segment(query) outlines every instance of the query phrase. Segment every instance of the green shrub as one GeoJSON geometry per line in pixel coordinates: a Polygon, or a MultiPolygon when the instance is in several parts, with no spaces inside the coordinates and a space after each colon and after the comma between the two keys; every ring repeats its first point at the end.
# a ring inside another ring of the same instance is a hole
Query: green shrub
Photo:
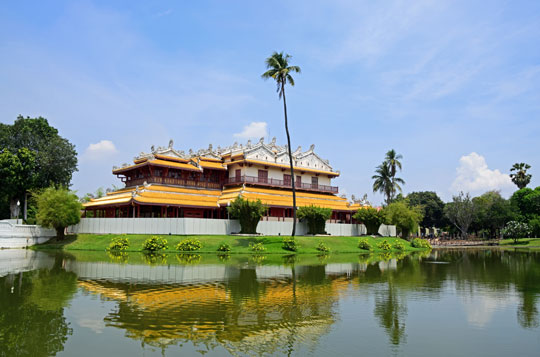
{"type": "Polygon", "coordinates": [[[384,214],[383,210],[377,210],[376,208],[368,207],[360,208],[353,216],[354,220],[355,219],[366,226],[367,234],[370,235],[377,235],[380,225],[384,222],[384,214]]]}
{"type": "Polygon", "coordinates": [[[152,252],[162,250],[167,248],[167,244],[168,244],[167,240],[161,237],[157,236],[151,236],[153,237],[147,239],[143,244],[143,250],[149,251],[152,252]]]}
{"type": "Polygon", "coordinates": [[[327,253],[330,252],[330,248],[323,242],[319,242],[317,247],[315,248],[319,251],[323,253],[327,253]]]}
{"type": "Polygon", "coordinates": [[[308,234],[325,234],[325,225],[327,220],[331,217],[332,211],[330,208],[324,208],[312,205],[313,206],[306,206],[300,207],[297,211],[297,217],[300,219],[304,219],[307,221],[308,229],[308,234]]]}
{"type": "Polygon", "coordinates": [[[296,252],[298,250],[299,246],[298,242],[296,241],[294,237],[284,237],[283,240],[282,248],[285,250],[296,252]]]}
{"type": "Polygon", "coordinates": [[[176,249],[180,251],[196,251],[201,249],[202,248],[202,244],[200,240],[195,238],[190,238],[192,239],[186,239],[177,244],[176,249]]]}
{"type": "Polygon", "coordinates": [[[394,249],[399,251],[403,251],[405,250],[405,246],[403,242],[399,241],[395,241],[397,242],[394,242],[393,247],[394,249]]]}
{"type": "Polygon", "coordinates": [[[390,204],[383,210],[386,218],[391,224],[395,225],[398,231],[401,232],[401,237],[404,239],[408,239],[411,232],[417,231],[419,222],[423,220],[423,212],[421,207],[415,206],[410,206],[404,201],[397,201],[390,204]]]}
{"type": "Polygon", "coordinates": [[[231,246],[227,243],[226,242],[222,242],[219,246],[217,250],[217,251],[222,252],[230,252],[231,250],[231,246]]]}
{"type": "Polygon", "coordinates": [[[372,250],[372,246],[367,239],[363,238],[365,239],[360,239],[358,243],[358,248],[365,250],[372,250]]]}
{"type": "Polygon", "coordinates": [[[388,251],[392,250],[392,246],[387,240],[383,240],[383,241],[378,243],[377,246],[380,250],[388,251]]]}
{"type": "Polygon", "coordinates": [[[228,207],[228,211],[232,217],[238,219],[241,227],[240,233],[245,234],[256,234],[256,230],[258,223],[263,215],[267,212],[267,207],[263,205],[260,200],[253,201],[245,200],[241,197],[237,197],[234,201],[231,202],[231,206],[228,207]]]}
{"type": "Polygon", "coordinates": [[[107,250],[112,251],[120,251],[125,250],[130,247],[129,246],[129,241],[127,237],[124,236],[118,237],[113,238],[107,249],[107,250]]]}
{"type": "Polygon", "coordinates": [[[256,243],[250,243],[249,246],[252,251],[258,252],[265,251],[266,249],[261,241],[256,243]]]}
{"type": "Polygon", "coordinates": [[[427,248],[431,249],[431,247],[430,243],[426,240],[419,238],[414,238],[411,242],[411,246],[415,248],[427,248]]]}

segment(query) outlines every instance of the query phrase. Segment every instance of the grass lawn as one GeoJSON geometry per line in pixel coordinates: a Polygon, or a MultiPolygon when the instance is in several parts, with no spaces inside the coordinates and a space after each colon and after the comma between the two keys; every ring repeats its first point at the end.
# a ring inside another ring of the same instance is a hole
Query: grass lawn
{"type": "MultiPolygon", "coordinates": [[[[255,236],[251,237],[204,235],[193,236],[163,235],[168,241],[168,249],[161,252],[177,252],[176,245],[182,240],[191,238],[200,240],[203,248],[195,253],[216,253],[220,244],[226,241],[231,247],[230,254],[242,253],[253,254],[295,254],[283,249],[282,244],[283,236],[255,236]],[[253,252],[249,246],[249,244],[262,242],[266,250],[261,252],[253,252]]],[[[396,237],[340,237],[336,236],[320,237],[300,236],[295,238],[300,246],[296,253],[303,254],[307,253],[321,254],[316,248],[320,242],[324,242],[330,249],[331,253],[369,253],[370,251],[358,249],[358,242],[360,238],[366,238],[374,249],[370,252],[382,252],[376,244],[385,240],[392,244],[398,241],[403,243],[406,251],[420,251],[424,249],[412,248],[409,242],[396,237]]],[[[46,243],[31,247],[36,250],[51,249],[58,249],[68,251],[86,250],[91,251],[105,251],[113,238],[120,235],[109,234],[105,235],[91,234],[68,235],[63,241],[51,240],[46,243]]],[[[143,242],[153,235],[125,235],[129,240],[130,246],[126,251],[142,251],[143,242]]]]}
{"type": "Polygon", "coordinates": [[[510,246],[514,247],[527,248],[540,248],[540,238],[526,238],[524,239],[519,239],[516,244],[516,242],[512,239],[505,239],[500,241],[499,245],[502,246],[510,247],[510,246]]]}

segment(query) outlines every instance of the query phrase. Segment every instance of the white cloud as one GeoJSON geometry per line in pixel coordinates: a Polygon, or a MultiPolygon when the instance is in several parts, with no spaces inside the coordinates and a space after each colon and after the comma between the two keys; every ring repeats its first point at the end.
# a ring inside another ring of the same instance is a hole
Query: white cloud
{"type": "Polygon", "coordinates": [[[109,140],[102,140],[99,142],[94,144],[90,144],[86,149],[84,153],[84,158],[91,160],[97,160],[102,159],[117,153],[117,150],[113,142],[109,140]]]}
{"type": "Polygon", "coordinates": [[[239,138],[249,139],[252,138],[259,138],[267,136],[267,123],[265,122],[251,122],[249,125],[245,126],[242,132],[234,134],[234,137],[239,138]]]}
{"type": "Polygon", "coordinates": [[[474,152],[460,158],[457,170],[456,168],[457,175],[452,184],[452,190],[456,192],[462,191],[467,192],[481,191],[498,190],[507,188],[513,185],[509,176],[509,175],[502,173],[497,169],[493,170],[489,169],[484,157],[474,152]]]}

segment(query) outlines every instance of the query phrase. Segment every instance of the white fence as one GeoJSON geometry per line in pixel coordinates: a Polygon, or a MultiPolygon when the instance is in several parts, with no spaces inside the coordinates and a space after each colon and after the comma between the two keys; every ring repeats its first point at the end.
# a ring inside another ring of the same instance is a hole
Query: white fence
{"type": "Polygon", "coordinates": [[[13,224],[9,221],[0,221],[0,248],[20,248],[45,242],[56,235],[55,230],[42,228],[42,227],[34,225],[21,225],[13,224]]]}
{"type": "MultiPolygon", "coordinates": [[[[240,232],[240,226],[237,220],[186,218],[83,218],[79,224],[68,228],[68,233],[115,234],[130,234],[195,235],[225,235],[240,232]]],[[[332,236],[358,236],[366,233],[365,225],[357,224],[326,223],[326,231],[332,236]]],[[[293,222],[273,221],[260,221],[257,228],[257,232],[264,235],[287,235],[291,233],[293,222]]],[[[380,234],[386,236],[396,236],[395,227],[382,225],[379,230],[380,234]]],[[[297,235],[306,235],[308,226],[300,221],[297,225],[297,235]]]]}

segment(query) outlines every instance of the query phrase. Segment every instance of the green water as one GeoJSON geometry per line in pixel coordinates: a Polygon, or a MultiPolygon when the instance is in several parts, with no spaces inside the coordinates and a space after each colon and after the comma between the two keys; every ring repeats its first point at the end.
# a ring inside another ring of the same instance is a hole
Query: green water
{"type": "Polygon", "coordinates": [[[430,253],[395,256],[388,255],[266,256],[166,255],[145,256],[139,253],[113,256],[103,253],[62,254],[27,250],[0,250],[0,356],[70,356],[251,355],[384,356],[393,355],[416,356],[539,356],[540,334],[538,309],[540,294],[540,253],[514,252],[495,250],[434,250],[430,253]]]}

